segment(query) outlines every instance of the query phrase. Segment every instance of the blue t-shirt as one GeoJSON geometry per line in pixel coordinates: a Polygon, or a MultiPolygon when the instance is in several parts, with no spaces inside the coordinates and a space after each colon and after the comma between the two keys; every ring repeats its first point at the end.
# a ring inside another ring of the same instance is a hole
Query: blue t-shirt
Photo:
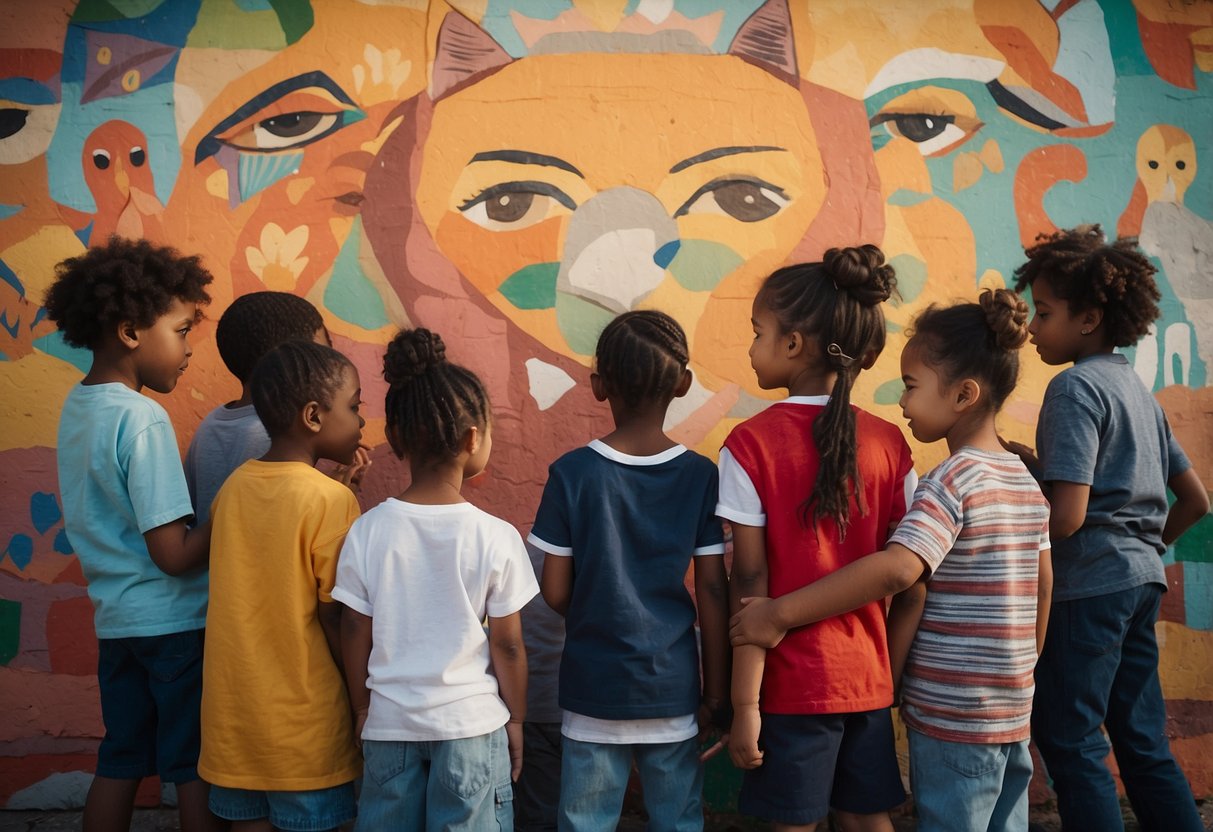
{"type": "Polygon", "coordinates": [[[205,625],[208,583],[204,568],[176,578],[163,572],[152,562],[142,534],[150,530],[193,514],[172,423],[161,405],[119,383],[74,386],[61,411],[58,435],[58,471],[67,533],[80,561],[95,610],[95,630],[99,639],[159,635],[201,628],[205,625]]]}
{"type": "Polygon", "coordinates": [[[559,705],[567,711],[600,719],[645,719],[683,716],[697,710],[701,692],[698,649],[694,628],[696,609],[684,581],[692,556],[724,554],[723,529],[715,513],[718,477],[714,463],[680,445],[655,456],[637,457],[620,453],[599,440],[563,455],[552,465],[529,541],[544,552],[573,558],[574,583],[566,620],[566,639],[559,672],[559,705]]]}
{"type": "Polygon", "coordinates": [[[1168,510],[1167,482],[1191,466],[1172,434],[1164,413],[1122,354],[1089,356],[1055,377],[1047,387],[1038,424],[1036,440],[1044,482],[1061,481],[1090,485],[1087,515],[1082,527],[1067,540],[1053,540],[1054,601],[1066,601],[1109,594],[1149,583],[1167,584],[1160,556],[1166,551],[1161,538],[1168,510]]]}

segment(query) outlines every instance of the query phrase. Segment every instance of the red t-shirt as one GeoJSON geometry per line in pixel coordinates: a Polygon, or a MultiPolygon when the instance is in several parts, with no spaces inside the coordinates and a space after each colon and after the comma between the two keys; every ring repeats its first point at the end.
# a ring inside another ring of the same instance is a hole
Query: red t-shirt
{"type": "MultiPolygon", "coordinates": [[[[812,425],[825,406],[781,401],[735,428],[723,444],[749,477],[766,514],[766,544],[771,598],[791,592],[881,548],[907,509],[905,480],[912,470],[911,452],[898,427],[855,407],[858,467],[866,514],[862,514],[852,496],[849,528],[842,542],[832,521],[826,519],[815,528],[802,526],[800,506],[812,490],[818,470],[818,455],[812,436],[812,425]]],[[[761,711],[773,713],[851,713],[887,707],[893,702],[883,603],[873,602],[851,612],[790,631],[777,647],[767,652],[760,702],[761,711]]],[[[717,512],[728,518],[727,504],[717,512]]]]}

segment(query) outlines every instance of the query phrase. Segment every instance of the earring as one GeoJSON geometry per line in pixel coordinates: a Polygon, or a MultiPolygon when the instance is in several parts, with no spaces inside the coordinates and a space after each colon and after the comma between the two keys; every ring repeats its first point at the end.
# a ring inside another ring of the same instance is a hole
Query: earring
{"type": "Polygon", "coordinates": [[[1083,336],[1087,336],[1091,334],[1091,330],[1089,329],[1084,329],[1080,331],[1083,336]]]}

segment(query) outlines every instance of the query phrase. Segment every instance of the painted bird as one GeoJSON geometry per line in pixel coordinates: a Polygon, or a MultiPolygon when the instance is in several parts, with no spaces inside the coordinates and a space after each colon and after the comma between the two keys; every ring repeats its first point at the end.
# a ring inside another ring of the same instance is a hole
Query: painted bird
{"type": "Polygon", "coordinates": [[[89,241],[90,245],[99,244],[112,234],[135,239],[144,237],[157,239],[161,237],[163,206],[155,194],[153,175],[148,162],[148,142],[143,132],[128,122],[113,120],[96,127],[85,141],[82,160],[86,183],[95,201],[96,209],[89,241]]]}

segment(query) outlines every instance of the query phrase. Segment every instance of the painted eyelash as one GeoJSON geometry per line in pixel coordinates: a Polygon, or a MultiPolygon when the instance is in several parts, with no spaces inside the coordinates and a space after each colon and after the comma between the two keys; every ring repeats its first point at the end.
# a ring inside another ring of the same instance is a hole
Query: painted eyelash
{"type": "Polygon", "coordinates": [[[790,198],[784,190],[778,186],[756,177],[740,176],[727,176],[714,179],[703,185],[692,194],[675,213],[674,217],[684,216],[690,206],[706,193],[726,184],[745,183],[773,192],[783,199],[790,200],[790,198]]]}
{"type": "Polygon", "coordinates": [[[461,212],[465,212],[476,205],[494,197],[503,194],[520,191],[533,194],[548,196],[556,200],[570,210],[576,210],[577,206],[563,191],[547,183],[536,181],[512,181],[491,186],[470,197],[457,206],[461,212]]]}

